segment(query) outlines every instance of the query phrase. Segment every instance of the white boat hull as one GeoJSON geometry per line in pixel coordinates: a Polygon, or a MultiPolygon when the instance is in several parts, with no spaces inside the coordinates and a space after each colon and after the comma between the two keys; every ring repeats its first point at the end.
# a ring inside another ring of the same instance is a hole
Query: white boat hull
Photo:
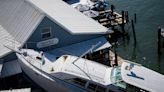
{"type": "Polygon", "coordinates": [[[30,69],[32,68],[28,66],[21,61],[19,59],[20,64],[22,69],[28,77],[32,79],[35,83],[44,89],[49,92],[69,92],[69,90],[65,88],[60,85],[58,85],[55,81],[54,79],[54,81],[50,80],[39,74],[32,69],[30,69]]]}
{"type": "Polygon", "coordinates": [[[47,75],[42,71],[39,69],[38,69],[28,62],[19,54],[17,54],[18,60],[20,64],[22,69],[27,76],[38,85],[42,88],[48,92],[78,92],[76,91],[81,92],[86,92],[86,90],[76,86],[69,83],[56,78],[57,79],[49,77],[47,73],[47,75]]]}

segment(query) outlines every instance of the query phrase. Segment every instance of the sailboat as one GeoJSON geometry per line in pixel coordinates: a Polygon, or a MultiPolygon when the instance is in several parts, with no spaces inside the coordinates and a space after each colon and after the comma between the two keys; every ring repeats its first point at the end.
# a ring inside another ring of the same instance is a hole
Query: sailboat
{"type": "Polygon", "coordinates": [[[23,71],[36,83],[44,89],[49,92],[55,92],[53,91],[62,92],[86,92],[91,91],[102,92],[106,92],[106,90],[111,90],[119,92],[122,92],[114,86],[111,83],[110,77],[112,68],[98,63],[96,62],[70,55],[62,55],[61,57],[57,57],[48,53],[43,52],[39,52],[31,49],[22,49],[18,51],[17,52],[16,54],[17,56],[23,71]]]}
{"type": "MultiPolygon", "coordinates": [[[[7,47],[15,52],[17,56],[22,69],[29,78],[30,78],[37,84],[44,89],[49,92],[55,92],[53,91],[62,92],[115,92],[126,92],[124,91],[132,92],[131,87],[139,92],[146,92],[150,91],[155,92],[163,92],[164,78],[164,76],[154,71],[144,67],[142,65],[125,60],[124,61],[121,66],[111,67],[86,59],[81,56],[79,57],[71,55],[66,55],[56,56],[53,54],[48,53],[40,51],[36,51],[32,49],[21,49],[19,48],[15,49],[8,47],[7,47]]],[[[89,49],[87,52],[90,51],[89,49]]]]}

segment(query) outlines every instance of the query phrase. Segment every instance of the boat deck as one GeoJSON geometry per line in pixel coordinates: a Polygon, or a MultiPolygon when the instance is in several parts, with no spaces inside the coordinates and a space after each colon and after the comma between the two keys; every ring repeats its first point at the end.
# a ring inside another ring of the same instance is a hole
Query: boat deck
{"type": "Polygon", "coordinates": [[[152,92],[163,92],[164,78],[164,76],[161,74],[149,69],[145,67],[140,65],[132,64],[125,62],[122,64],[121,71],[122,79],[127,83],[131,84],[135,86],[146,90],[152,92]]]}

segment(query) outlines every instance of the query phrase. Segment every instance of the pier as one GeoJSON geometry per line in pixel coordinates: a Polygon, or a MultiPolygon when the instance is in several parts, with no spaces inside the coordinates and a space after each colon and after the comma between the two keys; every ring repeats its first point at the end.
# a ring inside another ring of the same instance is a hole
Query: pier
{"type": "Polygon", "coordinates": [[[122,16],[122,15],[116,12],[111,13],[113,12],[109,9],[108,9],[106,10],[99,11],[99,14],[98,19],[97,19],[100,24],[108,28],[114,26],[120,25],[124,23],[126,23],[126,19],[125,21],[122,16]],[[124,21],[123,23],[123,19],[124,21]]]}
{"type": "Polygon", "coordinates": [[[115,65],[117,61],[118,66],[121,66],[121,64],[123,63],[124,59],[117,55],[117,57],[115,55],[117,54],[113,52],[110,50],[110,55],[109,56],[110,56],[110,62],[115,65]],[[117,60],[116,62],[114,61],[117,60]],[[117,59],[116,59],[117,58],[117,59]]]}
{"type": "Polygon", "coordinates": [[[110,5],[103,1],[89,2],[88,2],[84,0],[85,1],[71,0],[65,0],[65,2],[69,4],[71,6],[78,10],[78,11],[91,18],[97,21],[102,25],[108,28],[111,27],[119,25],[122,25],[124,28],[124,23],[125,25],[128,21],[129,16],[128,15],[128,11],[125,11],[125,14],[123,10],[122,12],[124,13],[122,15],[114,11],[115,7],[114,5],[110,5]]]}
{"type": "Polygon", "coordinates": [[[117,54],[116,50],[112,51],[111,48],[105,48],[107,49],[102,49],[102,50],[91,53],[86,54],[83,58],[94,61],[95,62],[96,62],[106,65],[110,67],[121,66],[122,62],[123,64],[124,59],[117,55],[117,54]]]}
{"type": "Polygon", "coordinates": [[[158,43],[157,41],[158,45],[158,49],[157,47],[159,56],[161,53],[161,49],[162,48],[161,44],[162,46],[161,42],[162,44],[162,39],[164,39],[164,28],[163,30],[160,26],[158,29],[158,43]]]}

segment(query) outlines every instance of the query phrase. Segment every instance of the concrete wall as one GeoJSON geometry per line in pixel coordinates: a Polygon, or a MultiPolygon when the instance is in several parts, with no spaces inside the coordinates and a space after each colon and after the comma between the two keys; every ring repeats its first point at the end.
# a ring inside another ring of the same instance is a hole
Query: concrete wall
{"type": "MultiPolygon", "coordinates": [[[[27,42],[27,48],[32,48],[38,50],[42,50],[44,51],[52,49],[57,48],[68,45],[75,43],[76,43],[86,40],[94,38],[99,36],[101,35],[85,35],[87,34],[83,35],[73,35],[71,34],[66,30],[61,27],[57,24],[52,21],[47,17],[45,17],[39,25],[35,31],[31,36],[27,42]],[[50,46],[45,48],[37,48],[37,47],[36,43],[42,41],[46,40],[42,38],[41,35],[41,30],[46,27],[51,27],[51,32],[52,34],[50,38],[48,39],[57,38],[59,39],[59,43],[55,45],[50,46]]],[[[26,47],[25,45],[24,47],[26,47]]]]}

